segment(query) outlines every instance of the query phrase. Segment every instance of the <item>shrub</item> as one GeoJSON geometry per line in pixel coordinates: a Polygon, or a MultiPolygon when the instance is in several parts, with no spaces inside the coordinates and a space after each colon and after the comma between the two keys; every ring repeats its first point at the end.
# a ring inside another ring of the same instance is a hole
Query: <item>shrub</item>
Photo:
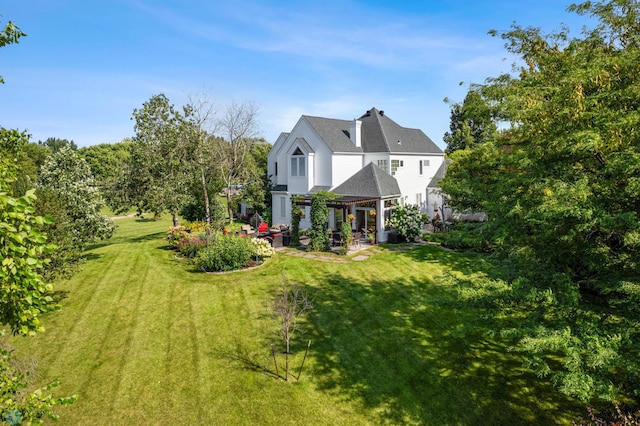
{"type": "Polygon", "coordinates": [[[177,248],[178,242],[185,239],[189,236],[184,226],[178,226],[174,227],[168,227],[167,234],[166,238],[171,248],[177,248]]]}
{"type": "Polygon", "coordinates": [[[437,234],[443,246],[453,249],[460,250],[473,250],[479,252],[487,252],[491,251],[491,247],[484,233],[485,225],[481,223],[458,223],[455,229],[450,230],[449,232],[437,234]]]}
{"type": "Polygon", "coordinates": [[[192,222],[188,223],[185,227],[186,231],[191,233],[194,234],[206,232],[207,228],[207,226],[206,222],[200,221],[195,221],[197,222],[192,222]]]}
{"type": "Polygon", "coordinates": [[[176,247],[179,252],[185,257],[190,258],[194,258],[200,250],[206,246],[206,239],[203,234],[199,236],[188,236],[188,238],[181,239],[177,242],[176,247]]]}
{"type": "Polygon", "coordinates": [[[419,206],[406,204],[404,205],[398,205],[392,212],[392,216],[387,224],[393,227],[402,236],[409,242],[414,241],[416,237],[421,236],[422,227],[425,221],[425,216],[419,210],[419,206]]]}
{"type": "Polygon", "coordinates": [[[256,245],[249,239],[242,237],[221,235],[212,239],[207,246],[199,250],[195,259],[196,266],[206,272],[217,271],[228,271],[240,269],[246,266],[249,262],[256,254],[256,245]]]}

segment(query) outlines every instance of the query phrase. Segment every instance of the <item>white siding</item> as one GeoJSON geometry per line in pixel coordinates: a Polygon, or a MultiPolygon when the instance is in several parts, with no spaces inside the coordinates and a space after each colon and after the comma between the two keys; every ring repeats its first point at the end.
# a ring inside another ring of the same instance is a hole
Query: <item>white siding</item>
{"type": "Polygon", "coordinates": [[[442,163],[444,159],[444,155],[392,155],[390,159],[395,159],[403,161],[403,167],[398,168],[395,177],[398,182],[404,202],[411,204],[416,204],[416,194],[423,194],[422,199],[423,201],[420,206],[422,212],[432,215],[433,206],[428,205],[427,187],[442,163]],[[423,166],[423,174],[419,175],[419,163],[424,160],[429,160],[429,166],[423,166]]]}
{"type": "Polygon", "coordinates": [[[331,180],[329,185],[333,187],[337,186],[341,184],[360,170],[361,170],[364,165],[362,162],[362,155],[360,154],[353,155],[343,154],[341,155],[337,154],[333,156],[332,163],[333,163],[331,180]]]}

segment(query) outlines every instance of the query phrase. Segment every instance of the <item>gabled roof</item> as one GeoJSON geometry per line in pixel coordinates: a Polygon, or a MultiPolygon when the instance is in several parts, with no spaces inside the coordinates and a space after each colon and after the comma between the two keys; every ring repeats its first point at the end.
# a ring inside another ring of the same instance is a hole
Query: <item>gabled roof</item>
{"type": "Polygon", "coordinates": [[[379,167],[372,163],[371,162],[344,182],[333,189],[332,192],[342,196],[352,196],[378,198],[395,197],[399,197],[401,193],[397,180],[379,167]]]}
{"type": "Polygon", "coordinates": [[[451,160],[447,158],[446,157],[427,186],[427,188],[436,188],[440,186],[440,181],[445,177],[447,168],[451,160]]]}
{"type": "Polygon", "coordinates": [[[304,138],[297,138],[296,141],[300,143],[307,152],[308,153],[313,153],[315,152],[313,149],[304,138]]]}
{"type": "Polygon", "coordinates": [[[442,150],[425,134],[421,130],[402,127],[386,116],[383,111],[372,108],[358,119],[362,122],[361,131],[361,147],[356,147],[350,139],[350,121],[309,116],[303,116],[332,152],[352,152],[356,153],[369,152],[443,154],[442,150]]]}
{"type": "Polygon", "coordinates": [[[357,147],[351,142],[348,130],[350,122],[345,120],[332,119],[302,115],[302,117],[307,121],[328,147],[333,152],[356,152],[361,153],[362,149],[357,147]]]}

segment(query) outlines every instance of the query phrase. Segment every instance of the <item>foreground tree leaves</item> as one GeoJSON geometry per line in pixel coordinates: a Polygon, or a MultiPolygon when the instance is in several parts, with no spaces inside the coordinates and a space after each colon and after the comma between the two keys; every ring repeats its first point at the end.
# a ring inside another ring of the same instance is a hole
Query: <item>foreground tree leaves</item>
{"type": "Polygon", "coordinates": [[[530,304],[532,315],[508,333],[519,339],[518,349],[530,355],[530,365],[542,376],[550,376],[562,391],[586,401],[596,398],[612,401],[640,397],[640,370],[637,359],[640,348],[640,321],[638,303],[640,291],[640,129],[640,75],[637,70],[640,59],[639,3],[631,0],[617,0],[573,5],[570,10],[596,17],[600,24],[585,33],[583,38],[570,38],[566,30],[546,36],[537,29],[516,26],[502,35],[508,50],[522,58],[519,76],[504,75],[487,80],[478,90],[508,123],[508,128],[490,142],[470,149],[461,149],[451,155],[452,162],[442,186],[455,208],[485,211],[490,217],[483,234],[492,247],[516,266],[514,286],[520,302],[530,304]]]}

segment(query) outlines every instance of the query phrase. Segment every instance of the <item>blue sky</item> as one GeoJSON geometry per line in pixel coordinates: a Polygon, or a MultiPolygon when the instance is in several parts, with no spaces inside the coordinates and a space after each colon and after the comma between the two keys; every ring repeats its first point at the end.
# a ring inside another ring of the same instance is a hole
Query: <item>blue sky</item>
{"type": "Polygon", "coordinates": [[[73,140],[80,146],[117,142],[134,134],[131,113],[154,94],[163,93],[176,105],[183,105],[190,94],[207,93],[214,101],[220,116],[230,101],[249,101],[259,105],[261,136],[273,143],[281,131],[290,131],[302,114],[344,119],[356,118],[374,106],[405,127],[420,128],[444,149],[442,138],[449,127],[449,107],[442,99],[462,101],[469,85],[510,70],[514,59],[505,51],[503,39],[487,35],[488,29],[508,30],[512,22],[551,31],[565,22],[577,36],[586,18],[567,13],[563,0],[405,1],[300,1],[108,0],[17,0],[0,2],[1,25],[13,20],[27,35],[18,44],[0,48],[0,72],[6,83],[0,86],[0,126],[30,131],[33,141],[54,137],[73,140]]]}

